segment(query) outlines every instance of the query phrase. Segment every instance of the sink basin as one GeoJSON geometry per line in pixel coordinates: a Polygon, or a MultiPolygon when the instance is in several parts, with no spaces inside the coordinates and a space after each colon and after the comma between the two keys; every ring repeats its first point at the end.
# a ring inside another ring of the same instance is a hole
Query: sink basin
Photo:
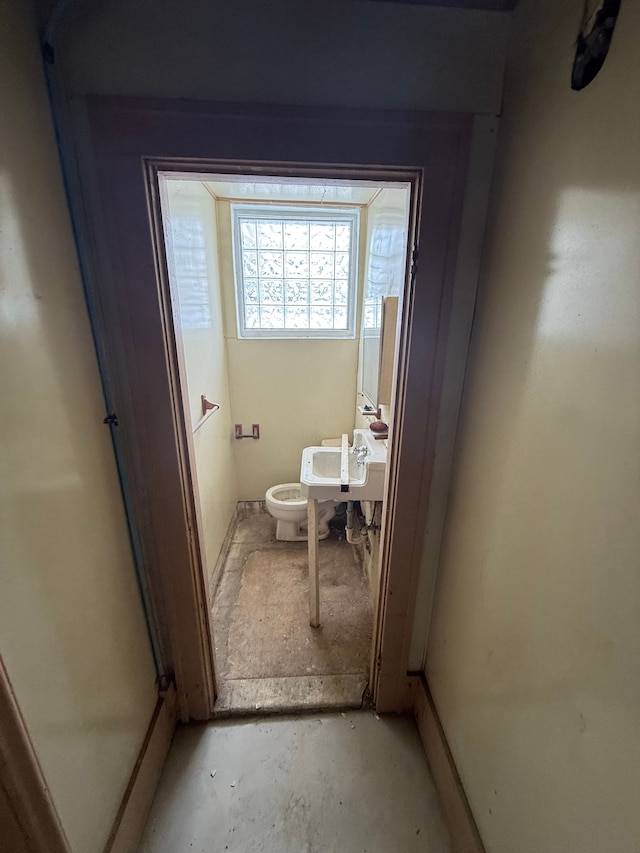
{"type": "MultiPolygon", "coordinates": [[[[313,449],[311,456],[311,472],[315,478],[330,479],[337,479],[340,483],[341,467],[341,451],[337,449],[331,448],[320,447],[313,449]]],[[[349,477],[350,481],[358,482],[362,480],[364,473],[363,465],[358,465],[356,457],[351,453],[349,456],[349,477]]]]}
{"type": "Polygon", "coordinates": [[[384,496],[384,481],[386,462],[386,446],[372,436],[368,430],[354,430],[354,443],[355,447],[366,446],[368,451],[359,464],[357,456],[350,449],[348,457],[348,472],[349,478],[348,491],[343,491],[341,484],[341,450],[334,447],[309,446],[303,450],[300,476],[301,490],[305,496],[316,499],[341,501],[354,500],[382,500],[384,496]]]}

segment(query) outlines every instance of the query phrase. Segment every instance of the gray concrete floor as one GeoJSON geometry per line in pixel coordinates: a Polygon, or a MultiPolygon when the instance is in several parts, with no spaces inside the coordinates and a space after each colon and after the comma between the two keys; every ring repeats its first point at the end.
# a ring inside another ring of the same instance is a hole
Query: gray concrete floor
{"type": "Polygon", "coordinates": [[[419,736],[412,719],[393,716],[378,718],[372,711],[234,720],[180,728],[172,744],[138,853],[317,853],[450,853],[450,842],[419,736]]]}

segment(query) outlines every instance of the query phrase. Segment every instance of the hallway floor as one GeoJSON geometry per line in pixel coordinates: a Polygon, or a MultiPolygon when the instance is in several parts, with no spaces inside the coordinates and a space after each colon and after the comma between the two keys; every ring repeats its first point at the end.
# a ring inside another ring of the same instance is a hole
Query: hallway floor
{"type": "Polygon", "coordinates": [[[309,709],[359,708],[368,681],[373,618],[369,585],[357,550],[336,532],[319,543],[321,626],[316,629],[310,627],[308,613],[308,567],[306,542],[281,543],[275,539],[275,521],[265,510],[248,514],[238,522],[214,598],[213,614],[218,682],[217,715],[309,709]]]}
{"type": "Polygon", "coordinates": [[[353,712],[296,717],[232,720],[180,728],[171,747],[138,853],[304,853],[450,853],[450,844],[419,735],[411,718],[393,716],[378,718],[373,712],[353,712]]]}

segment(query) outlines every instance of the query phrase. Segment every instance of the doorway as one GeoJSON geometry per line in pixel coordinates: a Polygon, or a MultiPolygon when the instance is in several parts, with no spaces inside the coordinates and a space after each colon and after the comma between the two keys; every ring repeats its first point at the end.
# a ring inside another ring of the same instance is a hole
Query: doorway
{"type": "MultiPolygon", "coordinates": [[[[380,534],[384,508],[383,474],[374,500],[330,501],[321,504],[326,521],[319,546],[321,625],[310,627],[308,609],[307,516],[299,481],[303,447],[340,445],[345,432],[353,445],[355,430],[369,433],[377,411],[392,430],[397,334],[406,281],[410,199],[410,184],[274,175],[256,167],[247,175],[158,173],[166,256],[158,264],[167,270],[182,397],[203,575],[209,591],[215,652],[216,714],[361,706],[370,683],[374,612],[378,611],[380,588],[380,534]],[[269,512],[281,512],[273,497],[286,492],[299,522],[282,524],[269,512]]],[[[385,456],[393,433],[375,444],[385,456]]],[[[357,468],[367,471],[363,456],[357,468]]]]}
{"type": "Polygon", "coordinates": [[[159,675],[174,680],[182,718],[205,719],[212,715],[215,694],[208,594],[202,575],[198,530],[183,417],[178,359],[171,324],[171,308],[159,283],[167,271],[158,267],[163,239],[157,176],[161,172],[247,174],[247,164],[258,164],[271,174],[407,182],[411,187],[410,283],[404,306],[395,401],[394,440],[387,466],[387,507],[381,533],[381,602],[374,624],[371,689],[378,712],[411,708],[416,677],[409,670],[409,656],[428,505],[465,179],[473,121],[470,116],[233,104],[214,104],[93,97],[87,99],[88,158],[82,165],[94,252],[91,284],[99,310],[95,322],[118,419],[118,445],[150,594],[149,618],[166,650],[159,675]]]}

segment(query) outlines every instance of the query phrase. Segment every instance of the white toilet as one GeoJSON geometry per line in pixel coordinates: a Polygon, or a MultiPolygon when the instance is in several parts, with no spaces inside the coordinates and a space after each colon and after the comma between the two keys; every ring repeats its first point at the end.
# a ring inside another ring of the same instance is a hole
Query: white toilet
{"type": "MultiPolygon", "coordinates": [[[[273,486],[267,490],[265,498],[268,511],[277,520],[276,533],[276,539],[280,541],[304,541],[308,540],[307,529],[307,500],[301,491],[300,483],[287,483],[273,486]]],[[[318,502],[318,525],[319,539],[324,539],[330,534],[328,523],[336,514],[336,505],[334,501],[328,500],[318,502]]]]}

